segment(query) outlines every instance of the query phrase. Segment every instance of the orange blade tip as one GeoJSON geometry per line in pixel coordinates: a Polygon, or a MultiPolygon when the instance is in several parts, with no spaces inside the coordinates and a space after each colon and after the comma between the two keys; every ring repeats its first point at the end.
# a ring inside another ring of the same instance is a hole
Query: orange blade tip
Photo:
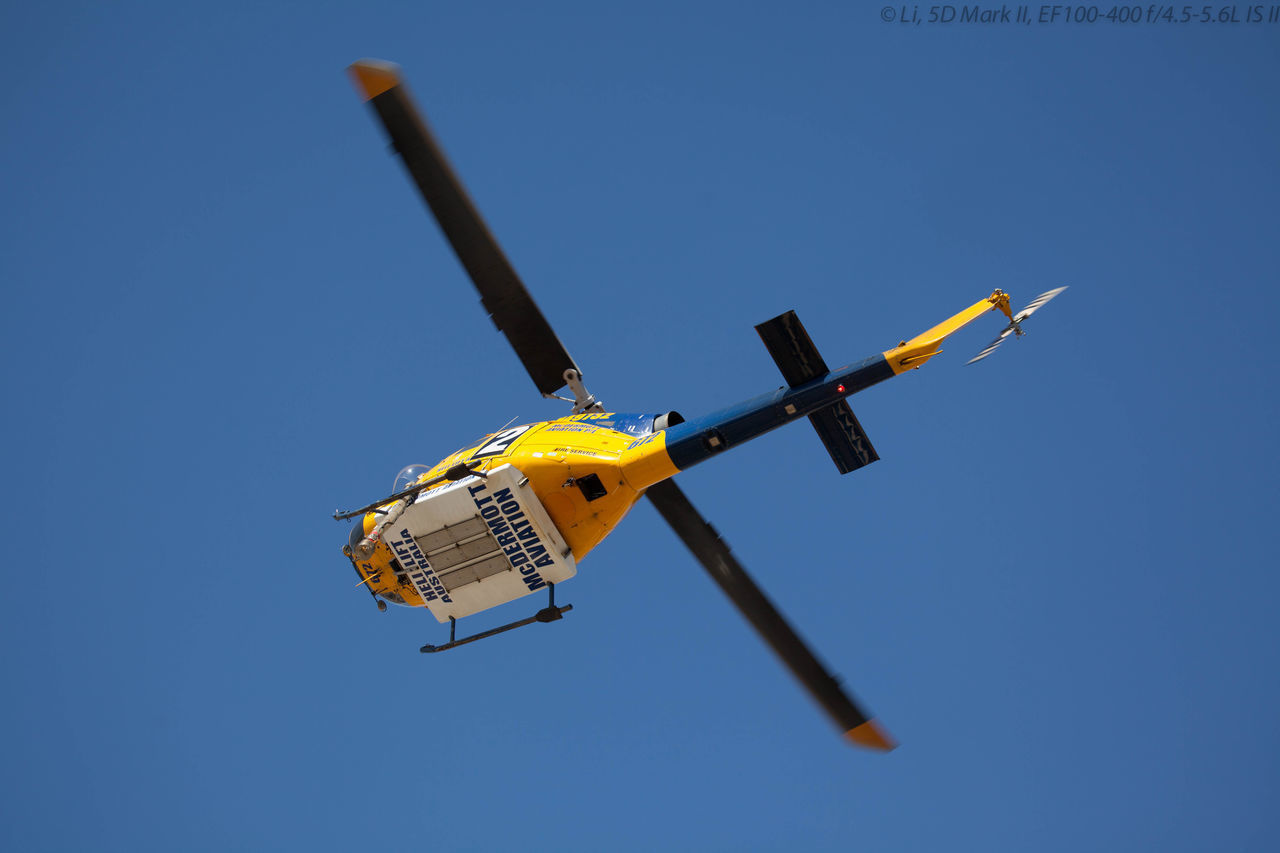
{"type": "Polygon", "coordinates": [[[860,746],[883,751],[891,751],[898,745],[873,718],[847,731],[844,736],[851,742],[860,746]]]}
{"type": "Polygon", "coordinates": [[[393,63],[374,59],[363,59],[352,64],[348,69],[364,99],[370,100],[399,84],[399,66],[393,63]]]}

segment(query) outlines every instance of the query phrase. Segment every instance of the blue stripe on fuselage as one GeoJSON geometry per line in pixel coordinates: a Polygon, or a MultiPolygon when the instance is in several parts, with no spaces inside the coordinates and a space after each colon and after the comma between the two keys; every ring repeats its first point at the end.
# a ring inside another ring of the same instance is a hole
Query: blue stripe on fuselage
{"type": "Polygon", "coordinates": [[[794,388],[783,388],[666,429],[666,451],[677,469],[684,470],[726,449],[756,437],[791,421],[802,418],[843,398],[895,375],[883,355],[876,355],[861,362],[839,368],[794,388]],[[795,407],[793,412],[786,412],[787,405],[795,407]],[[844,392],[836,390],[843,383],[844,392]]]}

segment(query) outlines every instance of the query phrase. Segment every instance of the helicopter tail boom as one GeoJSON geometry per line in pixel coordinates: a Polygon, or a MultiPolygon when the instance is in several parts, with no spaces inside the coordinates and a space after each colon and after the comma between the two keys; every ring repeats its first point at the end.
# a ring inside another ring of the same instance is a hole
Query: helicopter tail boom
{"type": "Polygon", "coordinates": [[[988,311],[1001,310],[1012,322],[1013,318],[1008,295],[997,288],[991,295],[928,330],[884,353],[884,357],[896,375],[906,370],[918,368],[939,352],[943,340],[947,337],[980,317],[988,311]]]}
{"type": "MultiPolygon", "coordinates": [[[[622,457],[622,473],[633,489],[642,490],[711,457],[799,418],[809,417],[842,473],[841,454],[858,463],[850,471],[878,458],[844,398],[921,365],[941,351],[942,340],[992,310],[1008,311],[1008,296],[999,290],[899,346],[861,361],[828,371],[814,349],[801,359],[798,333],[790,334],[793,353],[780,348],[775,358],[788,381],[795,379],[800,382],[671,427],[634,443],[622,457]],[[797,372],[792,359],[805,362],[803,372],[797,372]]],[[[776,349],[768,342],[778,329],[771,328],[760,332],[772,354],[776,349]]],[[[797,320],[793,329],[804,332],[797,320]]],[[[761,325],[768,328],[780,318],[761,325]]]]}

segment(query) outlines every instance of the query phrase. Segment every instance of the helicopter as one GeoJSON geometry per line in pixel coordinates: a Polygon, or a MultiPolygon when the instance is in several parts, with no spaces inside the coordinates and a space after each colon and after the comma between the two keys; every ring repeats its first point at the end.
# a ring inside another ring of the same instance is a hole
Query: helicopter
{"type": "Polygon", "coordinates": [[[924,364],[939,352],[944,339],[992,311],[1002,312],[1011,324],[979,358],[984,357],[1035,310],[1065,288],[1043,294],[1015,317],[1007,294],[999,289],[913,338],[860,361],[830,370],[794,310],[755,326],[787,385],[699,418],[687,419],[677,412],[611,413],[585,386],[582,374],[497,243],[411,98],[396,64],[365,58],[348,67],[360,96],[370,105],[436,221],[480,295],[483,308],[510,343],[541,395],[571,403],[570,414],[555,419],[504,427],[461,448],[433,465],[409,465],[398,474],[390,495],[353,510],[334,512],[336,520],[355,520],[343,552],[382,611],[390,603],[427,609],[440,623],[449,623],[449,642],[421,647],[423,653],[440,653],[528,625],[559,621],[573,606],[555,604],[555,587],[575,576],[579,563],[615,529],[641,497],[649,500],[715,582],[853,745],[888,751],[897,745],[883,726],[865,710],[816,657],[672,478],[678,473],[789,422],[807,418],[842,475],[880,459],[845,398],[924,364]],[[458,639],[456,620],[544,590],[548,605],[526,618],[458,639]]]}

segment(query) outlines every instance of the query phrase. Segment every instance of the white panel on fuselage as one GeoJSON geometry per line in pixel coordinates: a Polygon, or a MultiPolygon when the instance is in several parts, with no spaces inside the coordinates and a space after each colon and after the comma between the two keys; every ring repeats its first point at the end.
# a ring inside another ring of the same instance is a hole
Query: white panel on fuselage
{"type": "Polygon", "coordinates": [[[486,479],[474,475],[420,495],[383,537],[433,615],[441,622],[479,612],[566,580],[576,573],[574,557],[522,473],[509,463],[490,471],[486,479]]]}

